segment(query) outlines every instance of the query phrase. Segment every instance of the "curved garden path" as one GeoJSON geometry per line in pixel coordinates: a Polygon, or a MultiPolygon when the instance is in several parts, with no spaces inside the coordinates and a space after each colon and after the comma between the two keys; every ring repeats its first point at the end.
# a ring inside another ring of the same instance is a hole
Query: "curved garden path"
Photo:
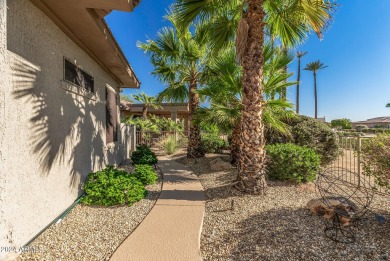
{"type": "Polygon", "coordinates": [[[182,261],[202,260],[200,252],[200,238],[205,210],[205,200],[202,186],[196,175],[191,172],[187,167],[166,157],[159,157],[159,166],[163,174],[163,187],[160,196],[152,210],[139,226],[121,245],[115,252],[110,260],[115,261],[125,260],[138,261],[144,260],[151,261],[157,260],[182,261]]]}

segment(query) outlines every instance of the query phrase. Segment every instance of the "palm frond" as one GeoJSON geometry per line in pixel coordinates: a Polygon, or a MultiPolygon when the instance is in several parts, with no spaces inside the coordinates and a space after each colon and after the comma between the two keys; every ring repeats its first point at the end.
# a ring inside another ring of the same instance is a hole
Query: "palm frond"
{"type": "Polygon", "coordinates": [[[324,63],[323,63],[319,60],[316,61],[308,63],[304,69],[304,70],[313,71],[315,73],[320,70],[328,67],[329,66],[325,66],[324,63]]]}

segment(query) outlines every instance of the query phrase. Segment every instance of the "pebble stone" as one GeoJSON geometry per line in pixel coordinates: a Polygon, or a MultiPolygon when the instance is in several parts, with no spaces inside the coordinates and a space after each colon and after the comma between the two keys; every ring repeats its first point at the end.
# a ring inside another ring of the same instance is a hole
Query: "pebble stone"
{"type": "MultiPolygon", "coordinates": [[[[60,223],[51,226],[32,242],[31,247],[34,251],[24,253],[19,256],[17,260],[67,260],[78,261],[108,260],[117,248],[135,229],[143,220],[153,207],[159,196],[162,184],[161,174],[158,170],[159,176],[159,180],[155,184],[146,186],[148,194],[145,198],[131,206],[103,207],[93,207],[82,204],[77,205],[60,223]]],[[[129,161],[118,167],[131,172],[132,167],[129,161]]]]}
{"type": "MultiPolygon", "coordinates": [[[[214,172],[210,170],[209,162],[220,155],[209,155],[195,162],[189,162],[184,155],[177,155],[176,160],[189,166],[198,176],[205,190],[207,199],[206,210],[201,238],[201,253],[205,261],[226,260],[281,260],[285,261],[306,260],[390,260],[390,221],[383,224],[376,222],[374,214],[368,213],[361,222],[357,224],[356,233],[356,241],[351,244],[337,244],[325,237],[324,232],[325,223],[321,217],[312,215],[306,207],[308,201],[319,196],[315,192],[297,185],[285,182],[268,182],[269,187],[266,196],[259,196],[245,195],[235,190],[230,190],[230,184],[235,179],[237,170],[214,172]],[[231,209],[231,200],[234,200],[234,210],[231,209]]],[[[375,212],[380,212],[389,219],[390,207],[390,197],[376,196],[372,205],[375,212]]]]}

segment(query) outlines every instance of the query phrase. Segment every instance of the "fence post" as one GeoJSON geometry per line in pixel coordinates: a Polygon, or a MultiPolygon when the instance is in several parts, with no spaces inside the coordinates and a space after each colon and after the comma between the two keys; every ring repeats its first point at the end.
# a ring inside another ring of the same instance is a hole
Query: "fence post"
{"type": "Polygon", "coordinates": [[[136,145],[137,138],[136,131],[136,127],[137,126],[133,125],[132,124],[130,133],[131,135],[131,151],[135,151],[136,150],[136,146],[137,144],[136,145]]]}
{"type": "Polygon", "coordinates": [[[361,174],[361,138],[359,134],[357,137],[357,155],[358,171],[358,178],[359,176],[358,183],[358,187],[360,187],[360,182],[361,178],[360,180],[361,174]]]}

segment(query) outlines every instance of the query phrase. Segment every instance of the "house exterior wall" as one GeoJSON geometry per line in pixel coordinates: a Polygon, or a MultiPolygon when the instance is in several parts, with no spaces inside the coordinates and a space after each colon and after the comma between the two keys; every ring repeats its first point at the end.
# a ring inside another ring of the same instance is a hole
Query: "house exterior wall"
{"type": "MultiPolygon", "coordinates": [[[[0,247],[8,245],[7,234],[3,233],[8,233],[4,207],[5,205],[6,181],[6,177],[7,173],[5,167],[5,160],[6,156],[5,145],[3,140],[5,135],[5,124],[4,126],[6,112],[5,101],[6,85],[7,81],[6,77],[2,77],[6,74],[7,63],[6,62],[6,52],[7,54],[6,45],[7,41],[6,36],[6,0],[0,0],[0,234],[1,232],[0,241],[0,247]]],[[[7,253],[0,253],[0,261],[7,253]]]]}
{"type": "Polygon", "coordinates": [[[0,0],[0,115],[0,149],[1,169],[0,192],[0,246],[22,246],[70,205],[82,192],[82,184],[86,179],[88,173],[102,168],[109,164],[118,164],[127,156],[132,145],[123,129],[117,143],[106,144],[105,89],[109,86],[118,91],[117,82],[90,57],[64,34],[47,16],[27,0],[9,0],[5,10],[6,0],[0,0]],[[94,77],[95,95],[86,94],[74,85],[63,81],[64,56],[94,77]]]}

